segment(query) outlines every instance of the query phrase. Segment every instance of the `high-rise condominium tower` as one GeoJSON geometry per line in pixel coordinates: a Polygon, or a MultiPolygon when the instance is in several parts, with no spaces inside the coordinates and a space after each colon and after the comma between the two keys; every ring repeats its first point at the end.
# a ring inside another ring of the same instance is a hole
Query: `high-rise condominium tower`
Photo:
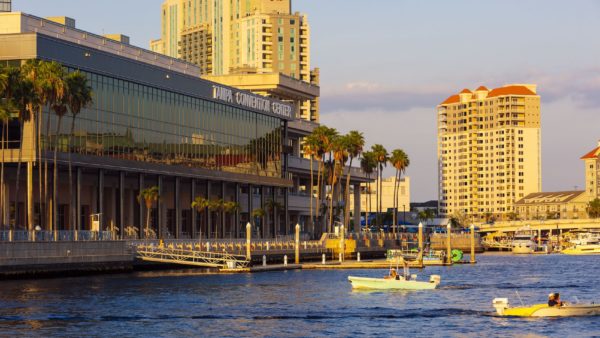
{"type": "Polygon", "coordinates": [[[318,88],[319,76],[318,69],[310,70],[310,30],[306,16],[298,13],[291,13],[291,0],[166,0],[162,6],[162,38],[151,42],[151,49],[156,52],[183,59],[199,66],[203,77],[218,82],[253,91],[259,94],[293,102],[299,107],[298,116],[308,120],[318,121],[318,88]]]}
{"type": "Polygon", "coordinates": [[[448,216],[466,216],[471,221],[488,221],[492,219],[507,219],[514,211],[514,203],[528,194],[541,191],[540,118],[540,97],[536,93],[536,85],[524,84],[515,84],[490,90],[482,86],[473,91],[466,89],[456,95],[451,96],[437,106],[438,133],[439,191],[439,205],[441,214],[448,216]]]}

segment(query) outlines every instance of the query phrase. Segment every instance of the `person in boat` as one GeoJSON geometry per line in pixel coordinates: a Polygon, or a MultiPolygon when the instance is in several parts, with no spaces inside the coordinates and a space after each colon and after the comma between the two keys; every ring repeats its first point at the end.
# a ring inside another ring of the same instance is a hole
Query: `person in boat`
{"type": "Polygon", "coordinates": [[[560,307],[564,305],[562,301],[560,299],[560,294],[558,293],[553,293],[549,294],[548,306],[551,307],[560,307]]]}
{"type": "Polygon", "coordinates": [[[384,277],[386,279],[397,279],[398,275],[395,269],[391,268],[388,276],[384,277]]]}

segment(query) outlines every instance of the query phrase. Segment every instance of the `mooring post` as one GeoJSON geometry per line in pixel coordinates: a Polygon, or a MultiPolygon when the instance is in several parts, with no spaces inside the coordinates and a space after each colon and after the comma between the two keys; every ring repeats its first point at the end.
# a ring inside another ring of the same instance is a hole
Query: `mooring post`
{"type": "Polygon", "coordinates": [[[300,225],[298,224],[296,224],[295,229],[295,264],[299,264],[300,262],[300,225]]]}
{"type": "Polygon", "coordinates": [[[267,266],[267,260],[266,255],[263,255],[262,260],[262,264],[263,266],[267,266]]]}
{"type": "Polygon", "coordinates": [[[475,256],[475,226],[473,225],[471,225],[470,230],[471,247],[470,262],[471,264],[475,264],[476,263],[475,256]]]}
{"type": "Polygon", "coordinates": [[[420,222],[418,226],[418,243],[419,257],[419,261],[421,267],[423,264],[424,245],[423,236],[423,224],[420,222]]]}
{"type": "Polygon", "coordinates": [[[361,259],[360,252],[357,252],[357,260],[359,263],[361,259]]]}
{"type": "Polygon", "coordinates": [[[288,256],[286,255],[284,255],[284,266],[288,266],[288,256]]]}
{"type": "Polygon", "coordinates": [[[447,227],[447,240],[446,238],[447,244],[447,264],[452,264],[451,247],[451,224],[448,224],[447,227]]]}
{"type": "Polygon", "coordinates": [[[251,231],[252,225],[248,222],[246,226],[246,258],[249,260],[251,260],[251,231]]]}
{"type": "Polygon", "coordinates": [[[326,255],[324,254],[322,254],[322,264],[326,264],[326,255]]]}
{"type": "Polygon", "coordinates": [[[345,253],[345,235],[344,230],[345,232],[345,228],[342,224],[340,227],[340,261],[341,263],[344,259],[345,253]]]}

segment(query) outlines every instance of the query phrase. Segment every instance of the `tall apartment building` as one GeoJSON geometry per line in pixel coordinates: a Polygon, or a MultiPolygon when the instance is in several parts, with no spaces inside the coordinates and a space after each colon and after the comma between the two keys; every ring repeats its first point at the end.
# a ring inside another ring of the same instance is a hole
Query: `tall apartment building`
{"type": "Polygon", "coordinates": [[[166,0],[162,6],[162,19],[161,39],[151,41],[151,49],[156,52],[183,59],[199,66],[205,79],[244,89],[266,96],[294,103],[298,108],[297,115],[306,120],[318,122],[319,69],[310,70],[310,29],[306,16],[299,13],[291,13],[291,0],[166,0]]]}
{"type": "Polygon", "coordinates": [[[490,217],[497,219],[506,219],[508,215],[515,212],[514,203],[530,193],[541,191],[540,98],[536,91],[536,85],[526,84],[514,84],[490,90],[482,86],[473,92],[467,89],[449,97],[437,106],[438,142],[439,209],[441,214],[449,217],[458,213],[465,215],[474,221],[480,221],[490,217]]]}
{"type": "Polygon", "coordinates": [[[0,12],[11,12],[11,0],[0,0],[0,12]]]}
{"type": "Polygon", "coordinates": [[[597,147],[586,154],[581,158],[585,163],[585,190],[590,200],[596,198],[600,198],[600,140],[597,147]]]}

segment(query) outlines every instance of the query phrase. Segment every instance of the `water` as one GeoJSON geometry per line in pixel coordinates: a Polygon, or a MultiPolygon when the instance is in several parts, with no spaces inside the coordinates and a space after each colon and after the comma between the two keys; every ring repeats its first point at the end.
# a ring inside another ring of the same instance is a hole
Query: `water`
{"type": "Polygon", "coordinates": [[[386,336],[435,337],[440,336],[481,337],[510,336],[600,337],[599,317],[546,319],[542,318],[503,318],[494,316],[491,301],[495,296],[509,297],[513,304],[518,305],[517,290],[525,303],[545,302],[549,292],[560,292],[563,300],[600,301],[600,256],[579,257],[558,255],[538,256],[481,255],[476,266],[430,267],[422,271],[413,270],[423,280],[431,274],[440,274],[443,282],[438,290],[419,292],[353,292],[346,278],[349,274],[363,276],[381,276],[385,270],[295,271],[232,275],[201,274],[193,271],[159,272],[73,278],[0,282],[0,336],[158,336],[352,336],[386,336]]]}

